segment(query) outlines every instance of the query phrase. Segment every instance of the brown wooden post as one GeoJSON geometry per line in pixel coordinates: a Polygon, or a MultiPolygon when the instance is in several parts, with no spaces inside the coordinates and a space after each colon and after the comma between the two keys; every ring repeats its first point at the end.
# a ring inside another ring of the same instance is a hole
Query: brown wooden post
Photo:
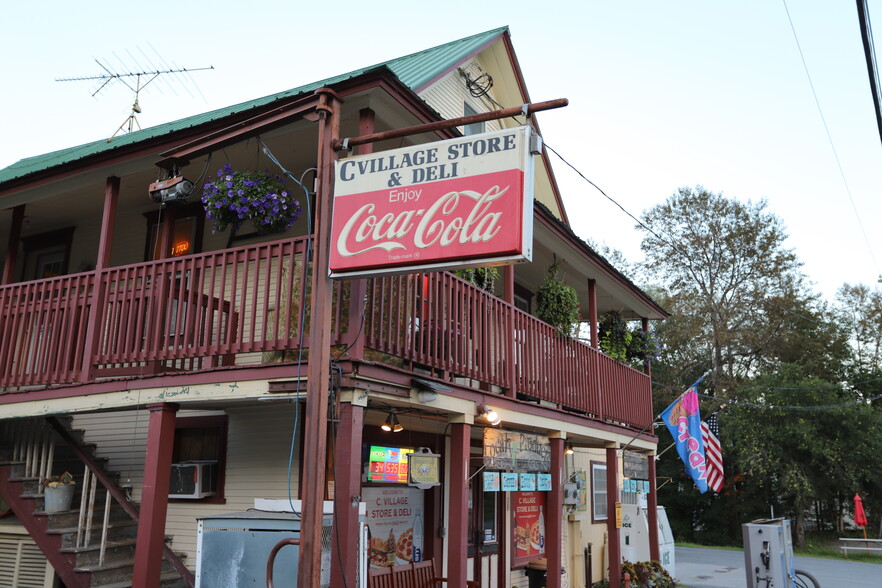
{"type": "Polygon", "coordinates": [[[153,403],[147,405],[149,412],[149,423],[139,520],[136,543],[133,581],[132,588],[155,588],[159,587],[163,555],[172,455],[174,443],[175,423],[178,405],[170,403],[153,403]]]}
{"type": "Polygon", "coordinates": [[[310,322],[308,378],[308,391],[305,420],[305,436],[303,452],[303,481],[301,541],[298,569],[298,588],[319,588],[321,579],[321,565],[323,502],[326,492],[326,479],[325,472],[330,360],[331,300],[332,284],[328,276],[333,176],[336,153],[333,148],[334,141],[339,135],[339,102],[333,91],[324,88],[316,91],[319,98],[317,109],[319,115],[314,252],[310,322]]]}
{"type": "Polygon", "coordinates": [[[608,512],[607,525],[608,547],[608,564],[610,583],[614,586],[614,580],[620,576],[621,562],[620,532],[617,526],[616,507],[619,503],[618,496],[618,454],[617,445],[614,443],[606,448],[607,487],[607,508],[608,512]]]}
{"type": "Polygon", "coordinates": [[[335,444],[334,469],[335,476],[334,509],[334,519],[331,560],[334,564],[331,570],[331,586],[355,586],[358,572],[358,540],[359,522],[358,517],[361,487],[361,450],[365,408],[349,403],[341,403],[338,410],[338,421],[335,444]]]}
{"type": "Polygon", "coordinates": [[[466,587],[467,578],[468,546],[469,488],[468,480],[470,449],[470,424],[462,422],[451,423],[451,430],[449,464],[449,480],[448,535],[447,570],[445,575],[448,579],[448,586],[466,587]]]}
{"type": "Polygon", "coordinates": [[[561,588],[561,575],[560,570],[563,559],[562,529],[563,513],[563,489],[562,485],[564,472],[564,437],[552,437],[550,441],[552,486],[551,491],[547,496],[546,511],[544,518],[546,527],[545,534],[545,547],[547,562],[546,588],[561,588]]]}
{"type": "Polygon", "coordinates": [[[0,285],[10,284],[14,280],[14,276],[16,268],[16,263],[22,226],[24,221],[25,205],[18,205],[13,210],[8,241],[8,246],[2,276],[0,276],[0,285]]]}
{"type": "Polygon", "coordinates": [[[648,474],[650,487],[647,499],[648,512],[647,515],[647,521],[649,528],[649,539],[650,561],[660,561],[660,552],[658,530],[658,512],[655,451],[647,455],[648,467],[648,474]]]}
{"type": "MultiPolygon", "coordinates": [[[[644,362],[644,371],[647,375],[651,376],[651,365],[652,359],[646,358],[644,362]]],[[[647,334],[649,330],[649,322],[648,318],[643,317],[641,325],[642,325],[642,331],[647,334]]]]}
{"type": "Polygon", "coordinates": [[[92,379],[93,371],[93,359],[98,349],[99,343],[99,337],[106,297],[106,285],[102,277],[102,271],[109,262],[112,243],[114,220],[120,187],[120,178],[112,176],[107,178],[106,182],[104,206],[94,278],[93,290],[89,305],[90,309],[84,342],[83,362],[81,367],[80,380],[86,383],[92,379]]]}
{"type": "Polygon", "coordinates": [[[507,397],[516,398],[517,394],[517,369],[515,363],[516,344],[515,339],[514,284],[514,267],[511,265],[506,265],[503,270],[504,300],[511,306],[506,319],[505,348],[506,356],[508,360],[506,363],[506,379],[508,383],[508,387],[505,393],[507,397]]]}
{"type": "MultiPolygon", "coordinates": [[[[348,312],[349,318],[348,331],[343,342],[349,347],[348,359],[360,359],[364,358],[365,340],[365,332],[360,328],[366,317],[362,316],[365,311],[365,298],[367,291],[367,279],[362,278],[349,280],[341,283],[341,287],[348,283],[350,290],[350,295],[348,312]]],[[[374,126],[375,112],[369,108],[363,108],[359,114],[359,135],[366,135],[374,132],[374,126]]],[[[373,153],[373,142],[358,147],[358,155],[373,153]]]]}
{"type": "Polygon", "coordinates": [[[104,204],[102,214],[102,220],[98,251],[96,262],[96,270],[101,270],[109,265],[113,238],[117,205],[120,188],[120,178],[113,176],[106,179],[104,204]]]}
{"type": "Polygon", "coordinates": [[[589,328],[591,344],[595,349],[599,348],[598,331],[597,295],[596,292],[596,280],[592,279],[588,279],[588,301],[589,323],[589,328]]]}

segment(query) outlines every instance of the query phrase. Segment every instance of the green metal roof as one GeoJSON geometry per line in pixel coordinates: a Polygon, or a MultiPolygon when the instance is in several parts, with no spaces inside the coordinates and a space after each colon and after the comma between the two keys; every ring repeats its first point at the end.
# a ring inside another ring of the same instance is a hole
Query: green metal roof
{"type": "Polygon", "coordinates": [[[238,113],[268,105],[276,101],[311,92],[319,88],[358,76],[380,67],[388,67],[406,86],[416,90],[481,49],[507,31],[509,27],[501,27],[395,59],[278,93],[249,101],[136,131],[115,137],[110,141],[103,139],[78,146],[23,159],[0,171],[0,186],[8,181],[65,164],[171,133],[194,127],[238,113]]]}

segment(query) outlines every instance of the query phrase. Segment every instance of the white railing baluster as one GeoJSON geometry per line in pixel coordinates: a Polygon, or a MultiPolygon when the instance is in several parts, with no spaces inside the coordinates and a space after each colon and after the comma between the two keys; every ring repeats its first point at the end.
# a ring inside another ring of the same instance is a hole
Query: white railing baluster
{"type": "Polygon", "coordinates": [[[105,553],[107,544],[107,538],[109,526],[109,519],[111,503],[111,494],[105,487],[105,505],[103,522],[99,560],[99,567],[104,564],[105,553]]]}
{"type": "Polygon", "coordinates": [[[91,538],[92,526],[94,515],[94,506],[97,489],[97,477],[93,475],[91,479],[91,482],[88,499],[88,510],[86,524],[86,532],[85,530],[86,538],[85,547],[88,547],[91,543],[91,538]]]}
{"type": "Polygon", "coordinates": [[[84,547],[84,541],[83,532],[85,520],[87,500],[86,494],[91,475],[90,469],[88,467],[84,469],[83,488],[81,492],[81,496],[78,520],[77,529],[77,535],[76,544],[77,548],[84,547]]]}

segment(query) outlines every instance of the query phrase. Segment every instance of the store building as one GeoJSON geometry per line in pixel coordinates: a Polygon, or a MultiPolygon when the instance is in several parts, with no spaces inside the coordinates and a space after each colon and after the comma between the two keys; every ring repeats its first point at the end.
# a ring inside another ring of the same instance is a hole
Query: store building
{"type": "MultiPolygon", "coordinates": [[[[611,310],[644,324],[667,317],[665,311],[572,232],[546,152],[539,147],[533,157],[530,262],[500,267],[498,279],[474,283],[445,271],[410,271],[327,280],[309,271],[326,253],[335,159],[528,126],[541,135],[536,116],[499,118],[367,143],[347,152],[347,139],[531,103],[506,27],[235,106],[18,162],[0,172],[1,256],[0,297],[0,494],[66,586],[100,586],[129,579],[136,586],[158,586],[160,581],[194,585],[205,546],[202,521],[254,509],[256,500],[307,507],[311,483],[334,505],[323,579],[337,587],[409,562],[429,561],[452,585],[525,586],[543,558],[563,574],[548,574],[548,587],[599,581],[621,557],[615,504],[643,499],[654,512],[654,437],[649,365],[635,369],[599,351],[598,317],[611,310]],[[217,232],[200,199],[205,182],[224,182],[228,170],[282,173],[289,169],[287,205],[301,209],[275,233],[260,233],[251,222],[217,232]],[[547,270],[561,260],[559,275],[578,292],[586,341],[566,337],[532,315],[547,270]],[[65,471],[78,478],[70,513],[45,514],[42,478],[65,471]],[[327,435],[309,441],[327,414],[327,435]]],[[[270,554],[254,548],[246,556],[265,563],[270,554]]]]}

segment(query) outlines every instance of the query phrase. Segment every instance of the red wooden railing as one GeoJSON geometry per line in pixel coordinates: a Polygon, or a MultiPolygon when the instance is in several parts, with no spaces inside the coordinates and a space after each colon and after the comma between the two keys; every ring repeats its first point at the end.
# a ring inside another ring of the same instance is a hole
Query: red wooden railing
{"type": "MultiPolygon", "coordinates": [[[[308,342],[309,292],[305,259],[307,239],[297,238],[184,257],[111,268],[95,272],[0,287],[0,389],[91,381],[95,378],[189,370],[209,370],[224,365],[262,365],[297,359],[291,351],[308,342]]],[[[368,360],[392,363],[405,369],[430,370],[435,376],[506,393],[516,389],[518,394],[596,417],[641,428],[651,421],[651,391],[648,377],[582,343],[557,335],[552,327],[447,272],[367,279],[363,330],[365,347],[373,352],[368,360]]],[[[362,304],[362,300],[349,300],[349,287],[334,288],[332,343],[348,342],[362,325],[355,325],[345,306],[362,304]]]]}

